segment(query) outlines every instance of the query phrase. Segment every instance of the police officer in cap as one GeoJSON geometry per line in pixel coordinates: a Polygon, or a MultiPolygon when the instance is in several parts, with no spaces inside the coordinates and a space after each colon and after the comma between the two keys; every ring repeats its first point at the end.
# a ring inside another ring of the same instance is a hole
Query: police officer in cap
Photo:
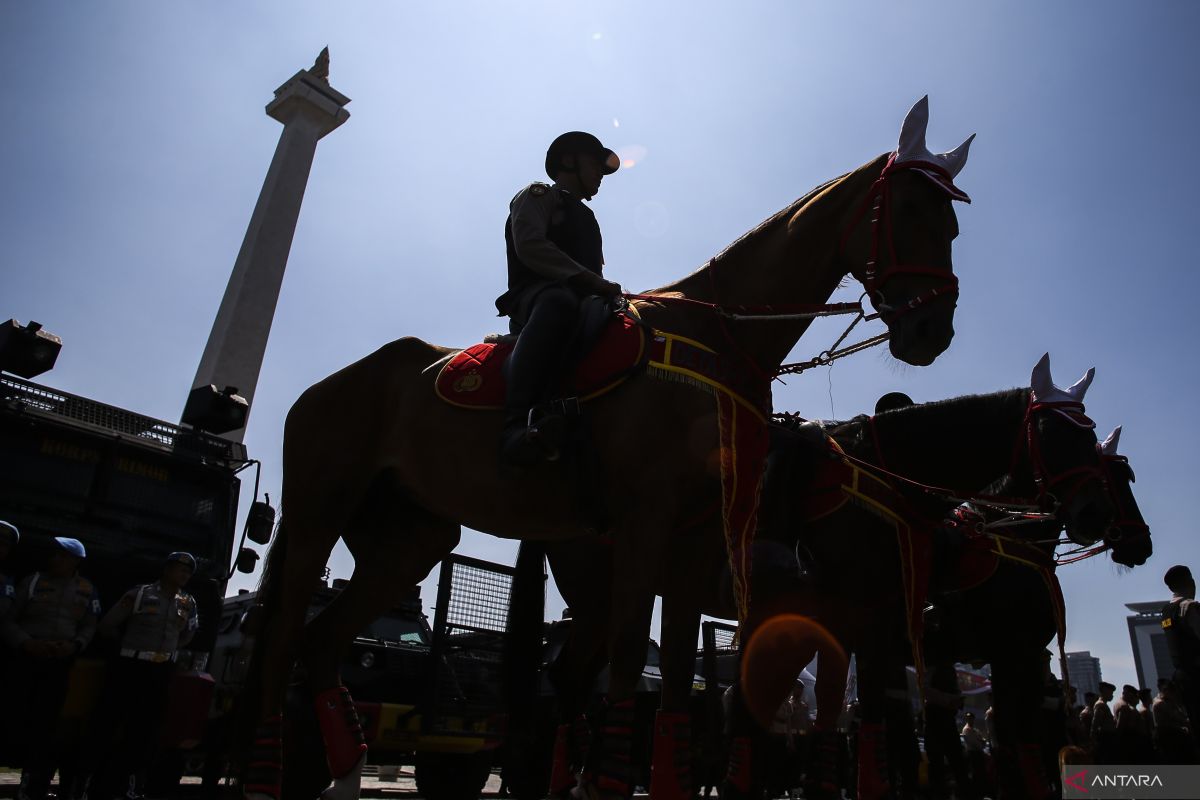
{"type": "Polygon", "coordinates": [[[555,138],[547,151],[545,169],[553,185],[536,182],[525,187],[512,199],[505,229],[508,269],[508,290],[495,301],[500,314],[509,316],[519,337],[507,364],[506,414],[501,443],[502,462],[524,468],[556,457],[564,420],[537,407],[546,400],[563,360],[585,296],[617,297],[622,287],[603,278],[604,261],[600,228],[592,211],[583,203],[597,194],[604,176],[615,173],[621,164],[616,154],[588,132],[572,131],[555,138]]]}
{"type": "Polygon", "coordinates": [[[150,765],[166,708],[169,687],[178,651],[192,639],[198,627],[197,602],[184,588],[196,570],[196,559],[187,552],[173,552],[166,558],[158,581],[131,588],[104,617],[98,628],[102,636],[119,640],[119,650],[108,666],[105,695],[94,721],[90,766],[93,770],[101,764],[112,765],[102,780],[99,793],[110,796],[119,792],[129,799],[143,796],[146,771],[150,765]]]}
{"type": "Polygon", "coordinates": [[[1174,565],[1164,574],[1164,581],[1173,594],[1172,598],[1162,609],[1162,626],[1166,635],[1169,651],[1176,670],[1173,681],[1189,717],[1191,734],[1200,742],[1197,729],[1200,724],[1200,608],[1195,601],[1196,585],[1189,568],[1183,565],[1174,565]]]}
{"type": "Polygon", "coordinates": [[[55,767],[57,752],[56,732],[58,720],[67,691],[70,671],[76,657],[92,640],[100,610],[100,602],[94,585],[78,573],[79,564],[87,557],[83,544],[75,538],[56,537],[46,570],[30,574],[17,585],[12,609],[3,626],[4,639],[16,650],[12,666],[12,683],[20,688],[15,715],[15,732],[25,744],[26,752],[18,799],[40,800],[46,796],[55,767]]]}

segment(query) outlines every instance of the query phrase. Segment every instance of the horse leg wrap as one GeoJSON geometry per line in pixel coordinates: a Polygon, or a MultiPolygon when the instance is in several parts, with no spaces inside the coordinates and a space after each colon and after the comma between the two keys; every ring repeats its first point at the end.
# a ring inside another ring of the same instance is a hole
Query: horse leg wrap
{"type": "Polygon", "coordinates": [[[616,703],[606,703],[599,721],[599,733],[597,741],[589,750],[587,772],[594,774],[595,786],[600,792],[609,793],[628,798],[632,796],[633,786],[633,770],[631,758],[634,717],[634,701],[632,699],[616,703]]]}
{"type": "Polygon", "coordinates": [[[862,800],[877,800],[888,796],[890,789],[888,777],[886,754],[886,732],[884,723],[874,722],[862,722],[858,735],[858,797],[862,800]]]}
{"type": "Polygon", "coordinates": [[[810,757],[810,762],[805,771],[805,798],[840,798],[840,784],[838,768],[838,760],[840,745],[839,736],[836,731],[818,729],[813,732],[814,751],[810,757]]]}
{"type": "Polygon", "coordinates": [[[1017,764],[1024,796],[1033,800],[1042,800],[1051,796],[1052,792],[1043,771],[1040,745],[1027,743],[1020,745],[1017,751],[1017,764]]]}
{"type": "Polygon", "coordinates": [[[557,728],[555,737],[549,787],[549,796],[556,797],[568,791],[573,784],[573,778],[570,761],[570,742],[572,726],[567,724],[560,724],[557,728]]]}
{"type": "Polygon", "coordinates": [[[270,800],[278,800],[281,796],[282,770],[282,716],[277,714],[264,720],[255,731],[242,784],[244,796],[248,798],[266,798],[270,800]]]}
{"type": "Polygon", "coordinates": [[[752,790],[753,784],[752,761],[752,744],[750,736],[735,736],[730,743],[727,770],[724,785],[720,794],[723,798],[727,793],[734,798],[748,797],[752,790]]]}
{"type": "Polygon", "coordinates": [[[691,796],[691,730],[689,714],[659,710],[656,715],[654,733],[652,771],[650,794],[652,800],[688,800],[691,796]]]}
{"type": "Polygon", "coordinates": [[[336,780],[346,777],[363,759],[367,750],[364,735],[349,691],[343,685],[319,692],[314,701],[321,732],[326,748],[328,764],[331,776],[336,780]]]}

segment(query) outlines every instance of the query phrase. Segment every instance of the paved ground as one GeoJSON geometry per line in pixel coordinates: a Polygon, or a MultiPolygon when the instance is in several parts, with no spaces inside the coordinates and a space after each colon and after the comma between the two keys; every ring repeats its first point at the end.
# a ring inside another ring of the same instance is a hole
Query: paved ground
{"type": "MultiPolygon", "coordinates": [[[[418,797],[411,769],[401,771],[395,780],[383,780],[373,775],[363,778],[363,795],[367,797],[418,797]]],[[[0,798],[15,798],[19,777],[19,772],[0,770],[0,798]]],[[[193,800],[199,796],[199,778],[185,778],[178,797],[193,800]]],[[[484,787],[483,797],[489,800],[497,800],[500,783],[499,775],[493,774],[484,787]]],[[[57,790],[57,784],[50,789],[52,794],[57,790]]],[[[171,797],[162,800],[173,800],[171,797]]]]}

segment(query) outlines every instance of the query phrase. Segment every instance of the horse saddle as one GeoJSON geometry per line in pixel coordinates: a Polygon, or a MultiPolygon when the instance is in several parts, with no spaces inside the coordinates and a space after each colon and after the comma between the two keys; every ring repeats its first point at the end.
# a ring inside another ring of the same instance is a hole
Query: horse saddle
{"type": "MultiPolygon", "coordinates": [[[[568,350],[570,366],[563,377],[558,397],[575,397],[582,402],[604,394],[628,378],[648,357],[646,330],[631,313],[623,310],[615,312],[599,297],[594,302],[585,302],[568,350]]],[[[442,367],[435,380],[434,389],[439,398],[452,405],[475,410],[498,410],[504,407],[506,380],[504,366],[516,342],[516,335],[508,335],[473,345],[452,356],[442,367]]]]}

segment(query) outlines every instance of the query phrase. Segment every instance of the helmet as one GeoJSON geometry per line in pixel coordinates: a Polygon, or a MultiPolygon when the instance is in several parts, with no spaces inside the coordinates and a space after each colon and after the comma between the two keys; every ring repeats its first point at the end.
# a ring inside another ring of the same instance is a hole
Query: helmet
{"type": "Polygon", "coordinates": [[[81,559],[86,558],[86,550],[83,544],[77,539],[66,537],[55,537],[54,541],[60,550],[81,559]]]}
{"type": "Polygon", "coordinates": [[[613,174],[620,166],[620,160],[614,152],[606,147],[592,134],[580,131],[571,131],[558,136],[551,144],[547,151],[545,165],[546,172],[551,180],[556,180],[559,172],[564,170],[561,166],[561,156],[582,153],[596,156],[602,164],[603,175],[613,174]]]}
{"type": "Polygon", "coordinates": [[[169,554],[166,559],[164,564],[164,568],[176,563],[185,565],[194,573],[197,567],[196,559],[189,553],[181,551],[177,551],[169,554]]]}
{"type": "Polygon", "coordinates": [[[16,526],[4,521],[0,520],[0,541],[8,544],[14,546],[19,543],[19,532],[16,526]]]}

